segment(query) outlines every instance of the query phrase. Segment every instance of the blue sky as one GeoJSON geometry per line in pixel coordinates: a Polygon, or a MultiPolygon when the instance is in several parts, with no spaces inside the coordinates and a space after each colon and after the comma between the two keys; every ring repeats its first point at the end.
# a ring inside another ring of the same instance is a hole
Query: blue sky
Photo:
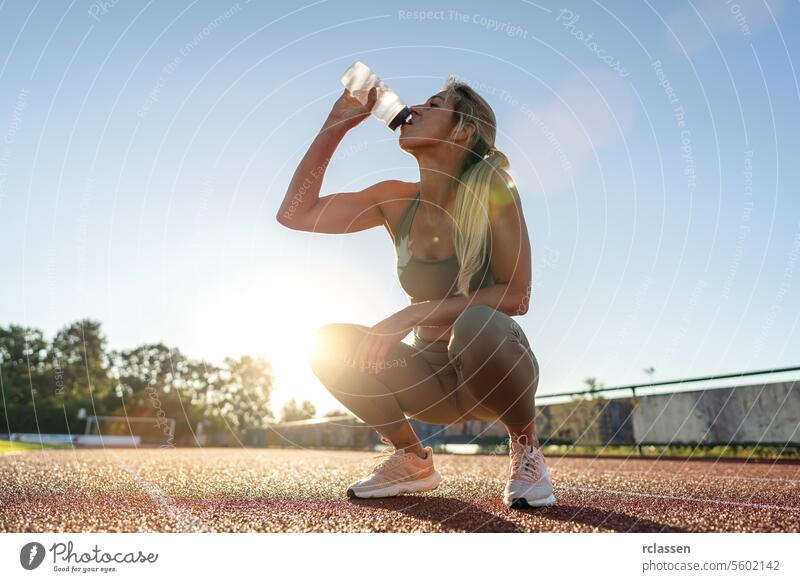
{"type": "MultiPolygon", "coordinates": [[[[397,282],[392,243],[383,228],[338,237],[288,231],[273,219],[291,175],[341,90],[339,77],[355,59],[370,65],[409,104],[422,103],[451,73],[468,81],[494,106],[498,121],[497,146],[508,154],[520,192],[533,247],[534,293],[530,311],[519,319],[542,365],[539,395],[578,388],[589,375],[610,386],[645,380],[642,368],[654,365],[656,379],[792,365],[800,362],[800,204],[797,157],[800,102],[797,74],[799,3],[789,0],[664,2],[404,2],[243,2],[148,3],[128,1],[0,2],[0,273],[0,322],[39,326],[49,335],[68,322],[88,316],[102,321],[112,348],[127,348],[161,340],[194,357],[216,361],[247,352],[271,360],[277,375],[276,405],[291,397],[310,398],[322,411],[339,406],[310,373],[306,360],[314,330],[324,323],[341,320],[371,325],[404,307],[405,297],[397,282]]],[[[417,165],[397,144],[397,136],[372,117],[348,134],[327,172],[322,194],[359,189],[384,179],[418,180],[417,165]]]]}

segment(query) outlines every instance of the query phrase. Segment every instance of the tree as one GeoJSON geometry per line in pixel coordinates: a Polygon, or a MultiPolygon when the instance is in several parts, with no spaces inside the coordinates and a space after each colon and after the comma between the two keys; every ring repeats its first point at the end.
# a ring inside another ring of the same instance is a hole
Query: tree
{"type": "MultiPolygon", "coordinates": [[[[85,408],[88,415],[132,417],[172,418],[176,419],[175,436],[189,437],[202,420],[208,428],[241,431],[248,428],[263,427],[272,414],[269,407],[273,384],[271,365],[263,359],[243,356],[237,359],[226,358],[222,367],[187,357],[178,350],[159,343],[142,345],[129,350],[107,351],[105,337],[98,321],[84,319],[70,324],[58,331],[51,342],[46,340],[41,330],[14,325],[0,328],[0,387],[3,397],[0,401],[0,432],[16,432],[74,434],[83,432],[85,422],[77,418],[77,410],[85,408]]],[[[103,434],[123,434],[130,430],[127,422],[103,425],[103,434]]],[[[146,423],[136,425],[137,432],[150,431],[161,437],[167,422],[155,421],[149,430],[146,423]]],[[[316,414],[311,402],[296,405],[297,413],[305,418],[316,414]]]]}
{"type": "Polygon", "coordinates": [[[299,403],[293,399],[285,403],[282,409],[281,422],[288,422],[298,420],[304,420],[313,418],[316,414],[316,410],[313,404],[309,400],[304,400],[299,403]]]}
{"type": "Polygon", "coordinates": [[[589,399],[592,399],[597,390],[603,388],[603,384],[598,382],[595,377],[591,377],[584,380],[584,384],[585,383],[589,389],[589,399]]]}
{"type": "Polygon", "coordinates": [[[327,417],[335,417],[346,416],[355,418],[353,414],[348,411],[341,409],[332,409],[327,412],[322,416],[327,417]]]}
{"type": "MultiPolygon", "coordinates": [[[[205,395],[209,382],[218,369],[212,366],[208,368],[202,363],[188,358],[177,349],[159,343],[142,345],[131,350],[111,353],[112,374],[117,380],[115,393],[116,397],[111,416],[137,416],[175,419],[175,437],[191,434],[198,422],[204,418],[206,411],[205,395]]],[[[150,431],[164,438],[168,433],[166,421],[154,421],[150,431]]]]}
{"type": "Polygon", "coordinates": [[[270,364],[261,358],[242,356],[238,359],[225,358],[223,368],[202,360],[190,359],[174,348],[170,349],[162,344],[147,344],[126,352],[114,354],[115,369],[119,377],[118,393],[124,398],[126,411],[138,410],[144,417],[162,413],[177,419],[176,434],[190,434],[200,421],[208,421],[207,426],[222,430],[241,430],[264,427],[266,419],[273,417],[269,407],[273,383],[273,378],[270,364]]]}
{"type": "Polygon", "coordinates": [[[60,369],[65,389],[71,398],[80,400],[105,399],[112,393],[114,384],[109,373],[110,363],[105,350],[106,339],[101,329],[101,323],[95,320],[85,319],[68,325],[57,332],[52,342],[52,367],[60,369]]]}
{"type": "MultiPolygon", "coordinates": [[[[48,360],[49,348],[41,330],[11,324],[8,328],[0,327],[0,386],[4,395],[0,402],[0,426],[4,432],[46,432],[41,426],[47,426],[48,421],[59,416],[54,413],[56,385],[51,374],[48,360]]],[[[63,426],[63,413],[58,409],[62,417],[61,423],[63,426]]]]}
{"type": "MultiPolygon", "coordinates": [[[[227,415],[231,424],[240,429],[253,428],[264,428],[267,420],[274,417],[269,407],[273,386],[273,377],[271,365],[261,358],[255,358],[245,355],[236,360],[231,358],[225,358],[225,369],[223,373],[225,402],[227,406],[227,415]]],[[[312,417],[314,413],[312,405],[311,410],[312,417]]]]}
{"type": "Polygon", "coordinates": [[[51,348],[50,364],[54,377],[59,379],[63,389],[59,391],[57,405],[64,420],[59,423],[61,428],[51,427],[51,432],[66,433],[84,432],[84,421],[77,418],[77,411],[81,408],[85,408],[89,415],[101,415],[108,414],[109,409],[117,404],[118,400],[114,391],[116,383],[111,372],[111,363],[106,350],[107,341],[100,322],[92,319],[82,319],[69,324],[57,331],[52,341],[51,348]],[[64,421],[69,424],[64,428],[64,421]]]}

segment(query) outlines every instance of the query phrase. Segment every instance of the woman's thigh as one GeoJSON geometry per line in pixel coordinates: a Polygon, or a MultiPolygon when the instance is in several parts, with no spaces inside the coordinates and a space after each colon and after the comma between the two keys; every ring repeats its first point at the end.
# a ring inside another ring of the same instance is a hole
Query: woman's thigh
{"type": "Polygon", "coordinates": [[[534,396],[538,385],[539,367],[528,340],[518,323],[509,316],[487,306],[477,306],[466,309],[455,322],[450,347],[450,358],[458,373],[457,399],[461,410],[480,420],[492,421],[499,419],[496,403],[505,401],[507,396],[512,406],[533,406],[534,396]]]}
{"type": "MultiPolygon", "coordinates": [[[[403,342],[399,342],[391,348],[377,370],[371,373],[358,368],[353,359],[355,351],[369,328],[355,324],[329,324],[321,329],[317,336],[316,358],[328,362],[324,367],[334,366],[337,370],[337,376],[346,379],[346,386],[335,387],[340,391],[362,394],[375,385],[369,380],[376,380],[394,396],[403,412],[414,419],[433,424],[447,424],[458,422],[460,415],[455,396],[455,382],[449,382],[449,377],[434,369],[421,350],[403,342]]],[[[321,370],[318,363],[314,370],[321,370]]],[[[325,377],[320,378],[325,384],[325,377]]]]}

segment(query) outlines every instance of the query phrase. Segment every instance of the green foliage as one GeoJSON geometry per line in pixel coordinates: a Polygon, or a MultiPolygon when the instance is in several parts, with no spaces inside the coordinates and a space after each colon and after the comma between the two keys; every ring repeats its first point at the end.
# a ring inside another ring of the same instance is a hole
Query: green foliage
{"type": "Polygon", "coordinates": [[[316,410],[313,404],[308,399],[298,403],[296,400],[292,399],[285,403],[282,409],[281,422],[286,422],[300,420],[304,420],[314,418],[316,414],[316,410]]]}
{"type": "Polygon", "coordinates": [[[0,440],[0,454],[12,452],[20,452],[35,451],[47,449],[57,449],[70,448],[70,445],[66,444],[46,443],[34,443],[0,440]]]}
{"type": "Polygon", "coordinates": [[[749,444],[714,445],[705,444],[667,445],[643,445],[639,447],[628,445],[592,445],[556,444],[548,445],[542,442],[542,452],[546,455],[605,455],[649,458],[670,457],[695,458],[777,459],[782,458],[800,458],[800,451],[795,447],[757,445],[749,444]]]}
{"type": "MultiPolygon", "coordinates": [[[[49,343],[40,330],[13,325],[6,328],[0,326],[0,387],[3,397],[0,401],[0,432],[65,433],[83,433],[86,422],[77,418],[77,411],[84,407],[89,415],[168,417],[176,419],[176,438],[192,434],[199,422],[204,421],[207,428],[216,427],[230,432],[262,427],[272,416],[269,406],[273,383],[270,364],[263,359],[243,356],[238,359],[226,358],[222,367],[186,357],[178,349],[159,344],[145,344],[130,350],[108,351],[100,322],[86,319],[72,323],[57,332],[49,343]]],[[[128,427],[117,427],[124,432],[128,427]]]]}

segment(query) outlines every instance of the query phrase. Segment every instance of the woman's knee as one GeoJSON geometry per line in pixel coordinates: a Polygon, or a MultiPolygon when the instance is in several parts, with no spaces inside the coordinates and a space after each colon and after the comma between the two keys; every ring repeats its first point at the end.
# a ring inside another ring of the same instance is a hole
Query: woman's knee
{"type": "Polygon", "coordinates": [[[533,368],[532,373],[538,377],[538,365],[525,335],[518,323],[506,314],[486,306],[476,306],[464,311],[454,325],[453,336],[449,349],[451,360],[456,368],[463,374],[470,377],[476,374],[482,377],[507,372],[520,366],[527,369],[528,364],[522,362],[529,360],[533,368]]]}
{"type": "Polygon", "coordinates": [[[315,335],[310,360],[310,364],[313,371],[319,376],[322,371],[331,367],[349,366],[353,354],[364,333],[364,326],[347,323],[332,323],[325,325],[318,329],[315,335]]]}
{"type": "Polygon", "coordinates": [[[507,334],[511,325],[517,325],[509,316],[487,305],[477,305],[468,308],[462,312],[453,324],[453,335],[450,347],[451,355],[463,357],[468,354],[483,353],[487,349],[491,350],[495,349],[507,334]]]}

